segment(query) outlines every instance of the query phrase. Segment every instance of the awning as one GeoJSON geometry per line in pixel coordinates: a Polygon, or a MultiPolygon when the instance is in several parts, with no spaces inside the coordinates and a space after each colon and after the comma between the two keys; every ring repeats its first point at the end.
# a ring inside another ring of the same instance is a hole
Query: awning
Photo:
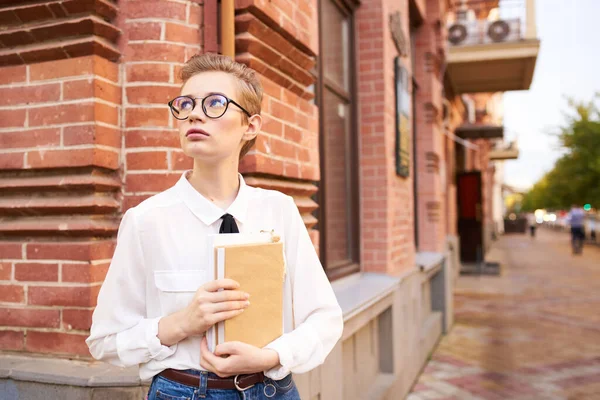
{"type": "Polygon", "coordinates": [[[455,134],[464,139],[502,139],[504,136],[504,128],[502,125],[500,126],[485,124],[464,124],[455,129],[455,134]]]}
{"type": "Polygon", "coordinates": [[[474,150],[479,150],[479,146],[466,140],[462,139],[459,137],[455,135],[447,129],[444,130],[445,135],[449,137],[450,139],[466,148],[474,150]]]}

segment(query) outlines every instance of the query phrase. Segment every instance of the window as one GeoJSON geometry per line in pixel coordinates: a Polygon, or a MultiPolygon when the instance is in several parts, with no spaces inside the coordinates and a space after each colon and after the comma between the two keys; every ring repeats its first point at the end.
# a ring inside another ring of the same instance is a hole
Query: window
{"type": "Polygon", "coordinates": [[[323,264],[330,279],[335,279],[359,270],[359,241],[358,182],[357,125],[354,99],[355,99],[353,35],[354,31],[352,8],[347,4],[333,0],[321,0],[319,4],[320,32],[320,53],[317,84],[317,99],[320,115],[320,131],[321,179],[319,191],[319,209],[320,251],[323,264]]]}

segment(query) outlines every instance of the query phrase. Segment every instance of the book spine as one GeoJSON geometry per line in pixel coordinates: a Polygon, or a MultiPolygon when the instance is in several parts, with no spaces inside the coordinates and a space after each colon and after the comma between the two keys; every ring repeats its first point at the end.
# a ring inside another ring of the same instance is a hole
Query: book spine
{"type": "MultiPolygon", "coordinates": [[[[217,255],[217,279],[225,279],[225,248],[219,248],[217,255]]],[[[225,322],[219,322],[216,329],[217,337],[216,344],[225,343],[225,322]]]]}

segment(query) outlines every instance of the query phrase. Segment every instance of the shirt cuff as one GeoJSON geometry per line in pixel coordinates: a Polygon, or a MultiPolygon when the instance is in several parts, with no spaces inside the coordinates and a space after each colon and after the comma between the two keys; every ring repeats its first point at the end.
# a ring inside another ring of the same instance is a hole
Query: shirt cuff
{"type": "Polygon", "coordinates": [[[158,330],[159,322],[162,317],[159,317],[149,320],[149,328],[147,331],[147,336],[146,340],[150,354],[150,358],[160,361],[174,354],[177,348],[177,343],[171,346],[162,345],[158,336],[158,330]]]}
{"type": "Polygon", "coordinates": [[[284,336],[282,336],[272,342],[265,347],[265,349],[270,349],[275,351],[279,354],[280,365],[277,366],[265,372],[265,376],[273,380],[280,380],[284,378],[291,373],[290,368],[293,360],[293,356],[289,345],[287,344],[284,336]]]}

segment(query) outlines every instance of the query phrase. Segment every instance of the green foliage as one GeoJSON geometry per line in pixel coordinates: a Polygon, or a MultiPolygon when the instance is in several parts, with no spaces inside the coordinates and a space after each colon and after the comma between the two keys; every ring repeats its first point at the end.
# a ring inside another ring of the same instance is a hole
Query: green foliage
{"type": "Polygon", "coordinates": [[[561,145],[565,150],[565,154],[556,162],[552,170],[545,174],[523,198],[523,209],[528,212],[539,208],[554,209],[567,209],[573,204],[589,204],[593,207],[600,208],[600,111],[595,102],[600,100],[600,93],[593,100],[587,103],[580,103],[570,100],[569,105],[575,113],[569,117],[567,126],[563,127],[558,137],[561,145]]]}

